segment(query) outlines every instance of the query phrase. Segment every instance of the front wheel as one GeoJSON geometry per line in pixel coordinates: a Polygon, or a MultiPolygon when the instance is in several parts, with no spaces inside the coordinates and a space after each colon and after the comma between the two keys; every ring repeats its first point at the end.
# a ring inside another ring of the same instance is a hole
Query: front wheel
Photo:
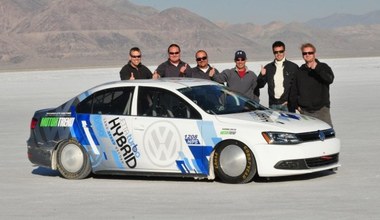
{"type": "Polygon", "coordinates": [[[244,144],[238,141],[230,140],[225,142],[215,150],[213,159],[214,169],[216,174],[223,182],[230,183],[246,183],[252,180],[257,171],[255,158],[253,154],[249,148],[244,144]]]}
{"type": "Polygon", "coordinates": [[[63,141],[58,147],[57,154],[57,168],[62,176],[68,179],[82,179],[88,177],[92,170],[91,164],[88,155],[83,148],[77,141],[73,140],[63,141]]]}

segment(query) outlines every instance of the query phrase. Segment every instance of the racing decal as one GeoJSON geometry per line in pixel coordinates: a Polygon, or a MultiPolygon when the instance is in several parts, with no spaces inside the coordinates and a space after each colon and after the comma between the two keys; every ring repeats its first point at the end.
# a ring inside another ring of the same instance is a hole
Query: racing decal
{"type": "Polygon", "coordinates": [[[221,138],[217,136],[214,124],[212,121],[199,121],[197,122],[199,130],[203,131],[202,132],[202,137],[205,143],[205,145],[210,146],[214,146],[222,140],[221,138]]]}
{"type": "Polygon", "coordinates": [[[70,117],[42,117],[40,123],[40,127],[72,127],[74,122],[74,119],[76,118],[70,117]]]}
{"type": "Polygon", "coordinates": [[[180,160],[177,160],[176,163],[178,168],[181,172],[182,173],[191,173],[192,170],[194,170],[190,164],[189,160],[186,158],[183,152],[179,152],[179,154],[180,160]]]}
{"type": "Polygon", "coordinates": [[[273,111],[261,111],[257,112],[253,112],[249,113],[254,119],[263,122],[267,122],[284,124],[283,120],[284,121],[297,120],[301,120],[301,116],[298,116],[300,115],[290,113],[273,111]]]}
{"type": "Polygon", "coordinates": [[[200,142],[198,138],[198,135],[185,135],[185,142],[190,145],[193,144],[200,144],[200,142]]]}
{"type": "Polygon", "coordinates": [[[157,121],[149,126],[145,132],[143,138],[144,142],[143,146],[147,156],[150,161],[154,164],[160,167],[168,167],[174,164],[178,157],[177,152],[182,151],[181,140],[181,136],[175,125],[170,122],[166,121],[157,121]]]}
{"type": "MultiPolygon", "coordinates": [[[[89,142],[88,142],[86,137],[82,134],[84,134],[83,129],[81,124],[75,123],[73,127],[70,128],[71,132],[71,135],[83,146],[89,145],[89,142]]],[[[90,123],[89,120],[89,115],[85,114],[81,114],[75,117],[78,119],[75,121],[80,121],[85,120],[87,121],[87,125],[88,127],[90,123]]]]}
{"type": "Polygon", "coordinates": [[[221,132],[220,130],[220,135],[235,135],[236,133],[236,129],[230,128],[222,128],[221,132]]]}
{"type": "MultiPolygon", "coordinates": [[[[209,168],[209,158],[214,148],[214,146],[222,140],[221,138],[217,136],[217,135],[213,121],[198,121],[197,124],[199,130],[202,131],[201,139],[204,141],[205,145],[206,146],[194,145],[189,144],[189,148],[193,157],[190,159],[185,157],[184,153],[182,152],[179,153],[180,158],[176,162],[178,169],[183,173],[199,173],[208,175],[209,173],[208,166],[209,168]]],[[[191,136],[190,139],[194,139],[194,136],[191,136]]],[[[195,137],[199,140],[197,136],[195,137]]]]}
{"type": "Polygon", "coordinates": [[[249,114],[256,120],[263,122],[272,122],[274,121],[270,118],[270,114],[269,116],[266,112],[250,112],[249,114]]]}
{"type": "Polygon", "coordinates": [[[300,120],[301,117],[299,115],[287,113],[281,112],[279,118],[280,119],[285,120],[294,119],[296,120],[300,120]]]}
{"type": "Polygon", "coordinates": [[[138,151],[138,146],[134,142],[131,134],[128,128],[126,121],[121,118],[117,117],[105,122],[105,126],[111,139],[113,144],[116,145],[116,150],[118,153],[119,159],[130,168],[135,168],[137,165],[137,158],[140,154],[138,151]]]}
{"type": "Polygon", "coordinates": [[[191,165],[189,162],[187,158],[185,158],[183,152],[180,152],[180,156],[181,160],[177,160],[176,162],[179,169],[182,173],[192,173],[192,171],[195,173],[199,173],[208,175],[209,173],[208,166],[209,168],[209,156],[210,156],[213,149],[213,147],[209,146],[189,146],[189,148],[194,158],[193,160],[192,158],[191,165]]]}
{"type": "Polygon", "coordinates": [[[87,122],[84,120],[82,121],[80,122],[82,122],[82,126],[84,130],[84,132],[91,147],[91,148],[95,155],[99,155],[100,154],[91,135],[91,134],[88,124],[87,126],[87,122]]]}
{"type": "Polygon", "coordinates": [[[95,168],[99,166],[102,162],[102,158],[106,156],[103,151],[101,154],[100,144],[95,133],[94,129],[97,131],[102,128],[96,123],[97,119],[102,117],[98,115],[80,114],[76,114],[74,106],[72,109],[72,114],[76,119],[76,123],[70,129],[71,134],[73,138],[74,138],[85,148],[88,153],[90,157],[92,167],[95,168]]]}
{"type": "Polygon", "coordinates": [[[58,111],[60,112],[50,112],[46,113],[46,116],[41,118],[38,128],[36,130],[36,138],[45,142],[48,142],[48,140],[60,141],[61,140],[67,140],[71,138],[71,134],[70,131],[75,124],[75,117],[71,116],[71,112],[62,111],[58,111]]]}
{"type": "Polygon", "coordinates": [[[72,115],[72,113],[70,112],[47,112],[46,115],[48,117],[71,117],[72,115]]]}

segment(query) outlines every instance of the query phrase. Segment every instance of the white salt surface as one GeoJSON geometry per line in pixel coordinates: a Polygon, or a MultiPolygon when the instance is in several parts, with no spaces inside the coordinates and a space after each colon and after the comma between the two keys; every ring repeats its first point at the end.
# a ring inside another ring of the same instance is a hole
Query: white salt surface
{"type": "MultiPolygon", "coordinates": [[[[119,68],[42,71],[0,73],[0,193],[0,219],[163,219],[345,219],[379,219],[380,215],[380,158],[380,115],[380,58],[357,58],[355,59],[337,59],[321,60],[331,66],[335,74],[335,81],[331,87],[331,109],[334,126],[342,144],[340,159],[342,166],[336,173],[325,173],[294,177],[278,178],[239,185],[232,185],[215,182],[176,179],[124,177],[96,177],[78,181],[67,180],[59,177],[57,173],[46,169],[32,166],[26,156],[26,141],[29,135],[29,122],[35,110],[56,106],[90,87],[109,81],[119,80],[119,68]]],[[[266,62],[248,63],[249,68],[257,72],[266,62]]],[[[233,67],[233,63],[213,65],[220,70],[233,67]]],[[[267,106],[266,88],[263,88],[261,102],[267,106]]]]}

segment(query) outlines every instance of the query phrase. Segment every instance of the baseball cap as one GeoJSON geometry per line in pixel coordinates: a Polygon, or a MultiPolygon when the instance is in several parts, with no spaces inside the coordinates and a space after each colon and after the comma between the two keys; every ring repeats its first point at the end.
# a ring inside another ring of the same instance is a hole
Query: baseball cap
{"type": "Polygon", "coordinates": [[[240,58],[245,59],[246,59],[246,53],[244,51],[240,50],[239,50],[235,52],[235,56],[234,60],[236,60],[240,58]]]}

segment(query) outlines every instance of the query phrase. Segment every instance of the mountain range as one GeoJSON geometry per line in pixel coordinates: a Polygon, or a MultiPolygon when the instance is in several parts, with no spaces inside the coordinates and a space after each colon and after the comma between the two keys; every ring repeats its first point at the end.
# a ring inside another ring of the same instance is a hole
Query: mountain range
{"type": "Polygon", "coordinates": [[[246,50],[249,61],[272,60],[271,46],[274,41],[280,40],[286,43],[288,57],[294,59],[301,59],[299,48],[302,43],[309,42],[316,44],[318,55],[325,58],[380,56],[380,11],[375,11],[363,15],[335,14],[327,17],[311,20],[304,23],[292,23],[274,22],[264,25],[256,25],[254,20],[243,24],[218,24],[183,8],[171,8],[161,11],[151,7],[135,5],[127,0],[20,0],[5,0],[0,2],[0,70],[68,68],[110,66],[122,66],[127,62],[129,49],[136,46],[141,48],[143,55],[143,63],[150,65],[157,65],[167,59],[167,46],[174,42],[181,46],[183,60],[190,63],[194,63],[194,54],[199,49],[205,49],[209,54],[209,62],[228,62],[233,61],[233,55],[236,50],[241,49],[246,50]]]}

